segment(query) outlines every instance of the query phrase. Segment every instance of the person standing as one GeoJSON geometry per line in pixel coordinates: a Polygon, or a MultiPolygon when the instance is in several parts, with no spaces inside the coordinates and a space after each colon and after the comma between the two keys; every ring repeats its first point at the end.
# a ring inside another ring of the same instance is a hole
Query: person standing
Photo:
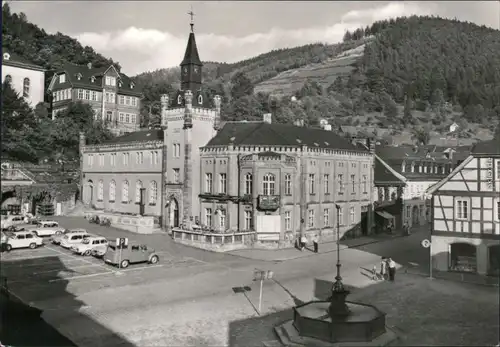
{"type": "Polygon", "coordinates": [[[313,238],[314,253],[318,253],[318,246],[319,246],[318,244],[319,240],[317,235],[316,234],[313,238]]]}
{"type": "Polygon", "coordinates": [[[305,247],[307,242],[307,237],[306,239],[305,235],[302,235],[300,239],[301,247],[301,251],[303,251],[305,247]]]}
{"type": "Polygon", "coordinates": [[[382,280],[386,280],[387,278],[387,261],[386,257],[382,257],[381,263],[380,266],[380,273],[382,280]]]}
{"type": "Polygon", "coordinates": [[[391,259],[393,258],[389,258],[388,261],[389,273],[389,277],[390,281],[394,281],[395,279],[396,267],[396,263],[391,259]]]}

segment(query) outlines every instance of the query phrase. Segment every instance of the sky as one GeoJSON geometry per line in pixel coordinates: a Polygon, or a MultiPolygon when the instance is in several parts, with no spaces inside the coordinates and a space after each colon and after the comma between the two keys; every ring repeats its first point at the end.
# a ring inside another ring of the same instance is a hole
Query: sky
{"type": "Polygon", "coordinates": [[[130,75],[178,65],[182,59],[188,38],[190,17],[188,13],[192,8],[194,12],[195,32],[200,56],[203,61],[235,62],[277,49],[318,42],[335,43],[341,40],[346,30],[351,30],[368,25],[378,20],[411,15],[437,15],[448,18],[452,18],[500,29],[500,1],[473,1],[415,2],[395,1],[391,2],[363,1],[344,2],[340,1],[268,1],[210,1],[206,2],[144,1],[28,1],[10,0],[9,4],[12,12],[25,12],[29,21],[51,33],[60,32],[78,39],[82,44],[91,46],[99,53],[120,63],[123,72],[130,75]]]}

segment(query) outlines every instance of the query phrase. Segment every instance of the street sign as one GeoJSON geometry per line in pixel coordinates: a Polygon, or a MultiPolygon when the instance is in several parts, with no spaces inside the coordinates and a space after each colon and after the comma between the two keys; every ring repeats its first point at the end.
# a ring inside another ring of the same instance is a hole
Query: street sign
{"type": "Polygon", "coordinates": [[[422,247],[427,248],[429,248],[431,244],[431,243],[432,242],[427,239],[423,239],[421,243],[422,247]]]}
{"type": "Polygon", "coordinates": [[[120,247],[120,248],[122,247],[126,247],[128,244],[128,238],[117,238],[116,241],[116,245],[120,247]]]}
{"type": "Polygon", "coordinates": [[[259,316],[261,313],[261,309],[263,290],[263,281],[272,279],[274,275],[273,271],[268,270],[264,271],[256,269],[254,272],[254,281],[260,281],[259,305],[258,310],[259,316]]]}

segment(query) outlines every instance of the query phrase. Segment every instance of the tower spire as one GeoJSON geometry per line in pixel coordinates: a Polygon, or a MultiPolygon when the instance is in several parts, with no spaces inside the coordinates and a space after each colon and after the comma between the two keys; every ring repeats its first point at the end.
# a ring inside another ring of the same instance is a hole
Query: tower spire
{"type": "Polygon", "coordinates": [[[187,13],[189,14],[191,19],[190,22],[191,32],[194,32],[194,19],[195,13],[193,12],[193,8],[191,5],[191,8],[190,12],[187,13]]]}

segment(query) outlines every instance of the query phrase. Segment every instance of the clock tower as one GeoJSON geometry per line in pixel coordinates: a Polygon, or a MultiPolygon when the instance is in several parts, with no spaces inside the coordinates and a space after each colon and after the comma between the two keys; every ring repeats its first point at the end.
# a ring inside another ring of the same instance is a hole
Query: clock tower
{"type": "Polygon", "coordinates": [[[191,31],[189,35],[188,41],[184,57],[180,65],[181,69],[181,90],[185,91],[190,89],[194,95],[201,89],[202,83],[202,78],[201,71],[203,65],[199,57],[198,51],[195,38],[194,29],[194,25],[192,17],[194,14],[190,11],[191,19],[191,31]]]}

